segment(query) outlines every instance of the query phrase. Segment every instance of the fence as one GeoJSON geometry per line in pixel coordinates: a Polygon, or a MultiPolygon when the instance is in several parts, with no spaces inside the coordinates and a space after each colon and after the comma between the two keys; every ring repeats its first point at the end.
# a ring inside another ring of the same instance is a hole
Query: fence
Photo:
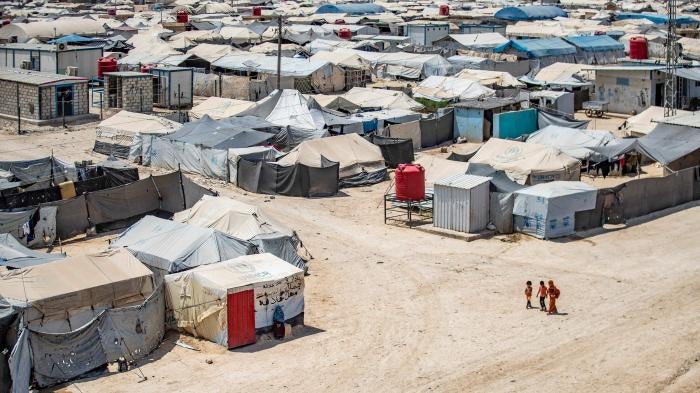
{"type": "Polygon", "coordinates": [[[606,223],[621,223],[625,220],[646,215],[653,212],[665,209],[695,200],[700,200],[700,166],[679,171],[671,175],[659,178],[653,178],[635,179],[613,188],[599,190],[595,209],[576,213],[575,220],[575,230],[584,230],[599,227],[606,223]]]}

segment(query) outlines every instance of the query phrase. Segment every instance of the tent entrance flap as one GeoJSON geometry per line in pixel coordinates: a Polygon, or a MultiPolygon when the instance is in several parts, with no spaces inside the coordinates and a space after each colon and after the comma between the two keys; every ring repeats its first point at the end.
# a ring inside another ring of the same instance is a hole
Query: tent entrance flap
{"type": "Polygon", "coordinates": [[[251,289],[239,292],[227,294],[227,319],[228,341],[228,348],[234,348],[255,343],[256,341],[254,299],[254,291],[251,289]]]}

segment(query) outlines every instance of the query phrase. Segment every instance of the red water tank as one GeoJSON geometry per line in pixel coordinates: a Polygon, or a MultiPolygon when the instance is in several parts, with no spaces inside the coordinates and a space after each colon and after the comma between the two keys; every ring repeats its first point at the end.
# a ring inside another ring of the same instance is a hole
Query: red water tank
{"type": "Polygon", "coordinates": [[[419,201],[425,199],[425,170],[420,164],[399,164],[395,172],[396,192],[397,199],[403,201],[419,201]]]}
{"type": "Polygon", "coordinates": [[[145,65],[141,65],[140,70],[141,73],[150,73],[150,71],[153,66],[150,64],[143,64],[145,65]]]}
{"type": "Polygon", "coordinates": [[[117,12],[116,8],[111,8],[107,10],[107,14],[110,16],[116,16],[117,12]]]}
{"type": "Polygon", "coordinates": [[[262,16],[262,8],[259,6],[254,6],[252,10],[252,15],[255,16],[262,16]]]}
{"type": "Polygon", "coordinates": [[[449,10],[449,6],[447,4],[443,4],[439,6],[439,15],[442,16],[449,16],[450,12],[449,10]]]}
{"type": "Polygon", "coordinates": [[[176,16],[178,24],[179,23],[188,23],[188,20],[189,16],[186,10],[178,10],[176,16]]]}
{"type": "Polygon", "coordinates": [[[338,32],[338,37],[342,39],[348,39],[348,40],[352,38],[352,32],[347,28],[341,28],[338,32]]]}
{"type": "Polygon", "coordinates": [[[343,19],[336,19],[334,22],[334,24],[338,25],[342,25],[346,24],[345,20],[343,19]]]}
{"type": "Polygon", "coordinates": [[[634,59],[641,60],[648,59],[648,45],[646,37],[636,36],[631,38],[629,42],[630,48],[629,53],[630,59],[634,59]]]}
{"type": "Polygon", "coordinates": [[[114,72],[118,71],[117,60],[114,58],[108,58],[102,57],[98,59],[98,79],[102,79],[105,72],[114,72]]]}

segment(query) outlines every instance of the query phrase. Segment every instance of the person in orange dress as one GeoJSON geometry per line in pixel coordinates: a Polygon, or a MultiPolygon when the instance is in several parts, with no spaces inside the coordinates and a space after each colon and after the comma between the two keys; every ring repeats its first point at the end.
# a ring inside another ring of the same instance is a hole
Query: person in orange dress
{"type": "Polygon", "coordinates": [[[532,283],[531,281],[527,281],[525,291],[524,291],[527,302],[526,305],[526,309],[530,309],[533,308],[531,304],[531,299],[533,291],[532,283]]]}
{"type": "Polygon", "coordinates": [[[553,280],[548,280],[548,286],[549,306],[548,315],[558,314],[558,311],[556,307],[556,301],[560,295],[560,291],[554,284],[553,280]]]}
{"type": "Polygon", "coordinates": [[[545,300],[547,296],[548,292],[548,290],[544,282],[545,281],[540,281],[539,289],[538,290],[538,294],[540,305],[540,311],[547,311],[545,300]]]}

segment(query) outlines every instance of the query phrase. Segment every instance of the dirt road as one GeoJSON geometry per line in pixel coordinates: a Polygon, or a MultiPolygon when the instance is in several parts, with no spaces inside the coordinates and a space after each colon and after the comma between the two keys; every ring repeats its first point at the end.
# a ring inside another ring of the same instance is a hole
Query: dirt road
{"type": "MultiPolygon", "coordinates": [[[[697,238],[700,207],[693,207],[640,225],[576,240],[543,241],[517,236],[465,242],[383,224],[380,200],[387,183],[371,187],[346,190],[347,196],[323,199],[273,198],[245,193],[230,186],[218,189],[224,194],[261,205],[297,231],[314,257],[306,283],[306,327],[296,330],[293,339],[280,342],[267,339],[236,351],[224,351],[209,343],[189,340],[200,352],[173,346],[177,336],[171,335],[141,368],[149,379],[141,383],[135,371],[80,381],[57,389],[73,392],[227,392],[248,391],[335,392],[404,392],[408,391],[473,392],[700,392],[700,245],[697,238]],[[522,292],[525,280],[554,279],[562,290],[559,310],[567,315],[549,316],[536,310],[526,310],[522,292]]],[[[59,154],[79,158],[90,157],[91,135],[89,129],[65,134],[41,134],[2,140],[2,159],[24,158],[28,152],[40,154],[52,146],[62,146],[59,154]]],[[[99,250],[107,239],[99,238],[65,247],[69,253],[99,250]]]]}

